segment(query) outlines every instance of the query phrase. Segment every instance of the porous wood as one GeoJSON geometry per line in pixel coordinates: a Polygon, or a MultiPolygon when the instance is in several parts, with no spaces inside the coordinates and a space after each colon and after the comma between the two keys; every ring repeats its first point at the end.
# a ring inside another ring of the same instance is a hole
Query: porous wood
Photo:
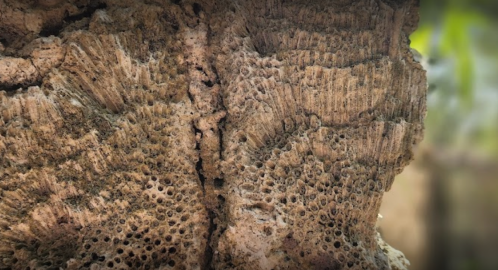
{"type": "Polygon", "coordinates": [[[412,158],[411,148],[422,138],[426,91],[425,73],[410,53],[408,35],[415,29],[418,18],[416,1],[253,1],[79,0],[24,1],[0,0],[0,269],[404,269],[408,261],[379,238],[375,226],[383,193],[389,189],[394,178],[412,158]]]}

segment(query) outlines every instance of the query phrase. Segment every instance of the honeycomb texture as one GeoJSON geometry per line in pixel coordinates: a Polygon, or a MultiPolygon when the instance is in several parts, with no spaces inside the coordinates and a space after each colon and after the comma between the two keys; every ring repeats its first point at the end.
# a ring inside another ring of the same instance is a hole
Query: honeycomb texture
{"type": "Polygon", "coordinates": [[[109,1],[106,8],[98,9],[88,17],[75,21],[77,31],[68,27],[57,37],[36,37],[24,49],[41,48],[32,43],[52,44],[50,48],[60,50],[60,63],[54,64],[38,85],[16,91],[0,92],[0,165],[0,269],[199,269],[204,264],[209,220],[203,201],[203,192],[196,168],[198,156],[192,122],[199,116],[188,97],[188,76],[175,16],[183,14],[179,6],[166,3],[162,5],[143,4],[138,1],[109,1]]]}
{"type": "Polygon", "coordinates": [[[20,1],[0,0],[0,269],[405,269],[407,260],[379,238],[375,225],[383,193],[389,190],[394,178],[412,158],[411,148],[422,138],[426,91],[425,73],[409,52],[408,36],[415,28],[418,18],[415,1],[358,0],[354,1],[279,1],[103,0],[99,1],[79,0],[20,1]]]}
{"type": "Polygon", "coordinates": [[[415,12],[410,2],[390,5],[377,1],[337,1],[333,2],[285,1],[239,1],[227,16],[226,24],[217,33],[221,50],[216,61],[228,116],[224,134],[223,171],[225,176],[228,226],[221,236],[215,261],[216,269],[391,269],[390,261],[377,242],[375,224],[383,193],[390,188],[394,178],[411,158],[411,147],[421,139],[422,123],[425,112],[425,73],[419,64],[413,61],[407,41],[413,22],[403,20],[400,12],[415,12]]]}

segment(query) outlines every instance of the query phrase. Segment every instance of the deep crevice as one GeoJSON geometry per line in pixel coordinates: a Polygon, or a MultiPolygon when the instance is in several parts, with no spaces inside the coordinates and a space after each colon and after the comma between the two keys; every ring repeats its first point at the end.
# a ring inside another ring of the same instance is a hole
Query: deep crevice
{"type": "Polygon", "coordinates": [[[214,268],[211,265],[212,260],[214,255],[214,251],[211,242],[212,237],[217,228],[217,224],[214,223],[216,216],[215,212],[209,209],[208,214],[209,220],[209,224],[207,242],[205,254],[206,261],[205,264],[204,269],[211,270],[214,268]]]}
{"type": "Polygon", "coordinates": [[[214,83],[210,80],[206,81],[201,81],[208,87],[213,87],[214,85],[214,83]]]}
{"type": "Polygon", "coordinates": [[[202,173],[202,158],[199,157],[199,159],[197,163],[196,164],[196,168],[199,178],[200,181],[204,191],[205,193],[205,186],[204,188],[205,182],[205,177],[202,173]]]}
{"type": "MultiPolygon", "coordinates": [[[[208,270],[214,270],[212,263],[215,255],[213,251],[217,247],[219,239],[226,229],[227,220],[225,208],[225,202],[226,200],[224,196],[223,189],[225,184],[223,172],[220,172],[220,177],[213,179],[213,188],[217,189],[216,204],[216,208],[213,210],[209,210],[210,225],[209,228],[208,243],[205,254],[206,260],[203,269],[208,270]]],[[[223,160],[223,138],[225,127],[227,120],[227,115],[226,115],[218,121],[219,149],[219,157],[220,161],[223,160]]],[[[218,111],[227,111],[225,106],[223,97],[220,90],[218,104],[218,111]]],[[[220,80],[216,69],[213,64],[212,69],[216,76],[214,84],[220,84],[220,80]]]]}
{"type": "Polygon", "coordinates": [[[90,18],[95,12],[95,11],[99,9],[104,9],[108,6],[104,3],[98,3],[97,5],[93,6],[91,4],[87,7],[85,11],[79,14],[65,17],[60,24],[45,28],[39,33],[39,36],[47,37],[52,35],[57,36],[59,35],[63,28],[67,25],[83,19],[86,18],[90,18]]]}
{"type": "MultiPolygon", "coordinates": [[[[191,92],[188,90],[187,93],[188,97],[192,104],[193,102],[194,104],[194,98],[191,92]]],[[[195,129],[195,126],[194,127],[195,129]]]]}
{"type": "Polygon", "coordinates": [[[196,3],[194,3],[192,7],[194,12],[196,16],[200,16],[199,15],[202,10],[202,8],[200,4],[196,3]]]}
{"type": "Polygon", "coordinates": [[[201,73],[205,76],[209,76],[207,74],[201,66],[197,66],[194,68],[198,71],[203,72],[201,73]]]}
{"type": "MultiPolygon", "coordinates": [[[[199,151],[199,158],[196,164],[196,170],[204,193],[205,195],[205,183],[206,177],[203,175],[202,170],[202,165],[203,163],[202,158],[200,153],[201,149],[200,145],[200,141],[197,141],[196,143],[195,150],[199,151]]],[[[199,132],[200,136],[200,139],[202,139],[202,131],[195,126],[195,124],[193,124],[194,133],[195,137],[199,132]]]]}
{"type": "MultiPolygon", "coordinates": [[[[220,160],[224,159],[223,158],[223,134],[225,127],[227,115],[226,117],[221,118],[219,122],[218,128],[219,134],[219,150],[220,160]]],[[[221,102],[222,104],[223,100],[220,96],[221,102]]],[[[223,110],[226,111],[226,110],[223,105],[223,110]]]]}
{"type": "Polygon", "coordinates": [[[222,188],[224,183],[224,179],[220,178],[215,178],[214,181],[214,187],[218,189],[222,188]]]}
{"type": "MultiPolygon", "coordinates": [[[[196,144],[196,148],[199,152],[199,159],[196,164],[196,170],[201,183],[206,203],[206,209],[208,213],[209,223],[206,247],[204,253],[204,260],[201,269],[206,270],[214,270],[212,263],[214,259],[215,253],[220,235],[226,230],[226,214],[224,210],[225,206],[225,197],[222,195],[225,182],[221,171],[218,177],[208,178],[204,175],[203,166],[203,160],[201,157],[201,143],[203,132],[194,125],[194,132],[201,135],[196,144]]],[[[191,72],[199,72],[204,76],[209,77],[205,69],[214,72],[215,78],[200,80],[204,85],[210,88],[220,83],[217,71],[213,64],[205,66],[195,65],[191,72]]],[[[219,158],[223,161],[223,132],[225,127],[226,115],[218,123],[218,129],[212,128],[212,132],[218,132],[219,140],[219,158]]],[[[226,111],[221,92],[218,95],[218,107],[213,111],[209,112],[210,115],[221,111],[226,111]]],[[[195,3],[193,5],[194,12],[198,16],[203,9],[199,4],[195,3]]],[[[189,91],[188,96],[192,103],[195,103],[195,96],[189,91]]],[[[210,27],[206,36],[210,37],[210,27]]],[[[211,91],[209,88],[205,91],[211,91]]],[[[208,39],[208,44],[210,43],[208,39]]]]}
{"type": "Polygon", "coordinates": [[[17,90],[21,89],[21,91],[30,87],[36,86],[41,87],[42,83],[41,79],[40,81],[36,81],[31,83],[24,84],[20,84],[10,85],[0,84],[0,91],[5,91],[9,94],[7,95],[14,94],[18,91],[17,90]]]}
{"type": "MultiPolygon", "coordinates": [[[[224,151],[223,142],[223,137],[226,124],[228,115],[228,111],[224,103],[224,99],[221,91],[220,90],[219,95],[219,102],[220,110],[226,112],[225,117],[221,118],[218,124],[219,138],[219,154],[220,160],[223,160],[223,149],[224,151]]],[[[216,68],[213,65],[213,70],[216,75],[216,81],[215,83],[219,85],[221,84],[216,68]]]]}

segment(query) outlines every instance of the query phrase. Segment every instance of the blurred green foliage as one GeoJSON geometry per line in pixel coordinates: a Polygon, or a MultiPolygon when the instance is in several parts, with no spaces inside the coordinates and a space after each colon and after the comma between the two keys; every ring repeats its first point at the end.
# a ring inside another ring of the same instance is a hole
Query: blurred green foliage
{"type": "Polygon", "coordinates": [[[498,110],[496,104],[498,104],[498,51],[496,47],[498,43],[498,1],[482,0],[457,0],[435,1],[421,1],[421,18],[418,30],[411,35],[411,46],[421,53],[425,57],[424,65],[428,72],[429,93],[428,102],[428,116],[426,122],[426,142],[445,147],[459,148],[465,150],[471,149],[492,156],[498,157],[498,110]]]}
{"type": "Polygon", "coordinates": [[[429,178],[426,222],[428,230],[427,238],[429,251],[424,251],[428,257],[427,267],[419,269],[491,270],[498,269],[498,201],[498,18],[498,0],[453,0],[439,1],[421,0],[419,29],[410,36],[411,46],[423,55],[422,63],[427,71],[429,89],[425,136],[422,146],[425,152],[418,157],[419,169],[427,174],[429,178]]]}

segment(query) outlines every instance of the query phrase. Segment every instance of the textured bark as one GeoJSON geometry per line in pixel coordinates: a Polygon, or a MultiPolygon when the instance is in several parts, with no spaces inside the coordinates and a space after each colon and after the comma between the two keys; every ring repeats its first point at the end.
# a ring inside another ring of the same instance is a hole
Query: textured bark
{"type": "Polygon", "coordinates": [[[27,1],[0,0],[0,185],[0,269],[88,269],[403,269],[407,260],[382,241],[374,228],[383,194],[412,156],[411,148],[421,139],[425,109],[426,83],[423,68],[414,60],[408,46],[408,35],[415,29],[418,18],[415,1],[186,1],[77,0],[27,1]]]}

